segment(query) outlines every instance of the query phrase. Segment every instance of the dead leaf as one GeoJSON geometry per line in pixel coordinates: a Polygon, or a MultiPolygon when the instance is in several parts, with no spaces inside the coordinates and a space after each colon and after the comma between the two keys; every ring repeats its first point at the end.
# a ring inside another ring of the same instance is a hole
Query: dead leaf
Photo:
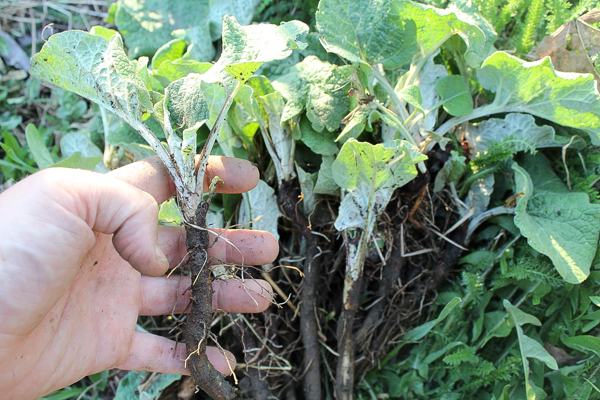
{"type": "Polygon", "coordinates": [[[564,24],[549,36],[545,37],[539,45],[532,49],[528,56],[531,60],[538,60],[547,56],[551,58],[554,68],[558,71],[565,72],[588,73],[593,75],[600,85],[600,76],[589,58],[600,52],[600,31],[589,24],[599,22],[600,20],[600,9],[594,9],[581,17],[564,24]]]}
{"type": "Polygon", "coordinates": [[[556,359],[557,363],[562,364],[572,365],[581,359],[576,356],[572,356],[567,353],[564,349],[554,346],[549,343],[545,342],[543,345],[544,347],[552,357],[556,359]]]}
{"type": "Polygon", "coordinates": [[[183,379],[180,384],[180,388],[178,394],[178,398],[182,400],[189,400],[196,392],[196,385],[193,379],[189,376],[183,379]]]}

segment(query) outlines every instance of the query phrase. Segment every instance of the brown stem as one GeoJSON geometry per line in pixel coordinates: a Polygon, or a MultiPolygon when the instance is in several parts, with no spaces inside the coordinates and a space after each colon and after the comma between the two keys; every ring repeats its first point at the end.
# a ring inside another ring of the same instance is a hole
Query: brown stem
{"type": "MultiPolygon", "coordinates": [[[[192,283],[191,310],[188,316],[185,331],[186,346],[189,357],[187,362],[190,368],[191,374],[199,387],[216,400],[229,400],[235,398],[235,388],[226,381],[224,375],[217,371],[208,360],[206,353],[206,347],[212,319],[212,299],[213,293],[211,271],[208,265],[207,251],[209,246],[209,240],[208,231],[187,225],[186,230],[186,242],[190,257],[187,264],[190,268],[192,276],[192,283]]],[[[208,211],[209,201],[201,201],[196,212],[195,225],[200,228],[206,228],[206,215],[208,211]]]]}
{"type": "Polygon", "coordinates": [[[319,254],[317,237],[310,232],[308,220],[304,214],[298,209],[300,192],[298,181],[283,181],[280,187],[279,196],[279,203],[283,214],[291,220],[295,227],[302,235],[306,241],[307,253],[303,271],[305,275],[300,295],[301,305],[300,310],[301,334],[304,350],[303,366],[306,371],[303,382],[305,398],[313,400],[318,400],[322,399],[320,360],[320,348],[317,331],[318,327],[315,314],[317,303],[317,289],[321,263],[314,258],[319,254]]]}

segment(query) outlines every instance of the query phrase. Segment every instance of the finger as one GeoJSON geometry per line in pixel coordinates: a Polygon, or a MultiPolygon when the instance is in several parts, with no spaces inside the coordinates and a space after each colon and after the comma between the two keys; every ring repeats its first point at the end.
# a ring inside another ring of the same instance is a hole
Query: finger
{"type": "MultiPolygon", "coordinates": [[[[92,231],[113,235],[113,243],[120,256],[143,274],[156,276],[161,275],[168,269],[168,262],[158,243],[157,219],[158,213],[158,205],[152,196],[134,186],[109,176],[88,171],[60,168],[53,168],[33,175],[54,189],[47,194],[47,200],[58,203],[73,216],[79,219],[78,224],[86,224],[92,231]]],[[[56,219],[55,223],[64,225],[65,232],[73,232],[74,225],[67,215],[56,219]]]]}
{"type": "MultiPolygon", "coordinates": [[[[189,311],[191,291],[189,289],[192,279],[183,276],[159,277],[151,277],[143,276],[141,282],[140,315],[148,316],[167,315],[173,313],[178,314],[189,311]]],[[[273,296],[273,291],[269,283],[261,279],[253,280],[247,279],[243,282],[232,280],[214,280],[212,305],[214,310],[218,309],[226,312],[245,313],[253,313],[265,311],[271,303],[273,296]]]]}
{"type": "MultiPolygon", "coordinates": [[[[128,165],[112,171],[110,174],[151,194],[158,203],[162,203],[176,194],[175,186],[159,158],[155,156],[128,165]]],[[[259,171],[252,163],[246,160],[217,156],[210,156],[206,171],[203,191],[207,191],[211,181],[216,176],[220,177],[224,182],[217,185],[216,191],[220,193],[240,193],[248,191],[254,188],[258,182],[259,176],[259,171]]]]}
{"type": "MultiPolygon", "coordinates": [[[[262,265],[272,263],[279,254],[279,245],[277,239],[269,232],[257,230],[233,229],[229,230],[211,229],[211,246],[208,251],[209,257],[213,258],[214,263],[228,263],[250,265],[262,265]]],[[[158,228],[160,246],[165,252],[172,268],[176,267],[188,252],[185,241],[185,229],[181,227],[172,227],[162,226],[158,228]]]]}
{"type": "MultiPolygon", "coordinates": [[[[136,331],[134,335],[131,349],[128,357],[125,362],[115,368],[126,370],[142,371],[166,373],[186,375],[190,375],[189,368],[185,368],[185,360],[187,357],[186,345],[182,343],[177,344],[173,341],[163,337],[154,335],[146,332],[136,331]]],[[[226,375],[231,374],[230,365],[233,370],[235,367],[235,358],[231,352],[225,351],[226,356],[229,360],[229,364],[220,350],[214,347],[207,347],[206,352],[208,359],[215,368],[220,372],[226,375]]]]}

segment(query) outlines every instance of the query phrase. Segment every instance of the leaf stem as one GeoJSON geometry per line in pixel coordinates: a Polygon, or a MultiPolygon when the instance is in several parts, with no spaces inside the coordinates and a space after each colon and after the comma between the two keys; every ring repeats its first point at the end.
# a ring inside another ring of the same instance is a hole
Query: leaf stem
{"type": "Polygon", "coordinates": [[[225,120],[229,109],[233,101],[243,84],[237,81],[236,82],[236,86],[232,92],[227,98],[225,103],[218,116],[210,132],[203,148],[200,154],[200,160],[197,167],[196,190],[199,199],[202,198],[205,170],[208,163],[208,159],[217,138],[225,120]]]}

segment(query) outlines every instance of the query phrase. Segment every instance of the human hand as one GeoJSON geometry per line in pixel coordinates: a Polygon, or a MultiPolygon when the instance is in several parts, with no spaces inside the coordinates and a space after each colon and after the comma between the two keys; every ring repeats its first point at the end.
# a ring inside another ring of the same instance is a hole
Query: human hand
{"type": "MultiPolygon", "coordinates": [[[[185,344],[135,330],[138,315],[160,315],[183,312],[188,307],[190,278],[163,275],[169,266],[175,267],[186,255],[185,234],[183,227],[157,227],[158,205],[175,194],[175,188],[157,158],[151,158],[119,169],[105,175],[80,170],[48,169],[28,177],[0,195],[0,397],[14,399],[34,399],[75,382],[88,375],[112,368],[184,374],[189,374],[182,361],[186,358],[185,344]]],[[[213,307],[230,312],[260,312],[268,307],[272,291],[267,282],[246,280],[252,296],[236,281],[214,281],[213,307]]],[[[248,161],[211,156],[206,179],[207,184],[216,175],[225,181],[216,188],[218,192],[237,193],[249,190],[258,183],[258,171],[248,161]]],[[[268,264],[277,257],[279,243],[267,231],[231,230],[222,234],[243,253],[245,263],[251,265],[268,264]]],[[[220,239],[209,251],[209,256],[233,263],[242,263],[242,257],[234,247],[220,239]]],[[[225,357],[216,348],[207,348],[208,359],[221,373],[230,373],[225,357]]]]}

